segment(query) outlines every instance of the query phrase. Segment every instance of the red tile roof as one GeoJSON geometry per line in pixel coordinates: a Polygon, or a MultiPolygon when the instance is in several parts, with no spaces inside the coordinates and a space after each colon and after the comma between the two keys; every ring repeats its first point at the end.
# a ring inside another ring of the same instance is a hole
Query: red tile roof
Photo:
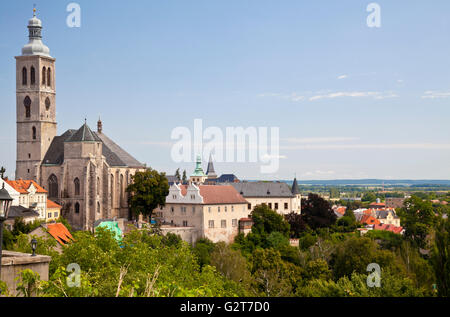
{"type": "Polygon", "coordinates": [[[48,233],[54,238],[62,245],[64,245],[73,241],[74,241],[74,239],[66,227],[61,223],[56,223],[54,224],[47,224],[48,233]]]}
{"type": "Polygon", "coordinates": [[[374,226],[374,230],[380,230],[393,232],[399,234],[403,231],[403,227],[398,227],[393,225],[387,224],[377,224],[374,226]]]}
{"type": "MultiPolygon", "coordinates": [[[[203,204],[246,204],[248,203],[236,190],[233,186],[229,185],[198,185],[200,190],[200,194],[203,198],[203,204]]],[[[182,185],[180,186],[183,197],[187,192],[187,185],[182,185]]]]}
{"type": "Polygon", "coordinates": [[[347,207],[338,207],[336,210],[336,212],[342,215],[344,215],[346,211],[347,207]]]}
{"type": "Polygon", "coordinates": [[[384,208],[386,206],[385,203],[371,203],[369,206],[373,207],[384,208]]]}
{"type": "Polygon", "coordinates": [[[380,221],[372,216],[368,215],[365,215],[361,218],[360,223],[369,225],[380,224],[380,221]]]}
{"type": "Polygon", "coordinates": [[[47,191],[39,185],[33,180],[13,180],[15,181],[9,180],[5,180],[9,185],[13,187],[16,191],[22,194],[28,194],[29,187],[30,187],[32,183],[36,189],[36,192],[41,193],[47,193],[47,191]]]}
{"type": "Polygon", "coordinates": [[[63,207],[58,204],[48,199],[47,200],[47,209],[60,209],[63,207]]]}

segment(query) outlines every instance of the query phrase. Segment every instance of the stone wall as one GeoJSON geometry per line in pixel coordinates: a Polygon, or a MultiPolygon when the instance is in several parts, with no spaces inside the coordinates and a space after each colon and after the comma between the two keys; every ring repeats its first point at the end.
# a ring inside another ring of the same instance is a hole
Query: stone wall
{"type": "Polygon", "coordinates": [[[50,256],[39,255],[33,256],[30,254],[8,251],[2,251],[1,270],[1,280],[7,284],[9,292],[13,295],[16,295],[16,291],[17,285],[19,281],[14,280],[19,276],[20,272],[26,269],[30,269],[35,272],[38,273],[41,279],[47,281],[49,277],[49,264],[51,260],[50,256]]]}

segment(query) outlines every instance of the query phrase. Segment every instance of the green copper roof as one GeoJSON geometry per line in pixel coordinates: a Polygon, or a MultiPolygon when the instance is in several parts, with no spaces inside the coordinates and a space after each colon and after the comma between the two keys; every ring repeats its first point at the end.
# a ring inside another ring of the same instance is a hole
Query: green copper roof
{"type": "Polygon", "coordinates": [[[206,176],[201,166],[201,156],[197,156],[197,159],[195,171],[191,174],[191,178],[192,176],[197,177],[206,177],[206,176]]]}
{"type": "Polygon", "coordinates": [[[96,229],[100,227],[110,230],[114,235],[114,239],[115,237],[116,241],[121,242],[122,240],[122,231],[119,227],[117,222],[113,221],[103,221],[105,222],[101,222],[96,228],[96,229]]]}

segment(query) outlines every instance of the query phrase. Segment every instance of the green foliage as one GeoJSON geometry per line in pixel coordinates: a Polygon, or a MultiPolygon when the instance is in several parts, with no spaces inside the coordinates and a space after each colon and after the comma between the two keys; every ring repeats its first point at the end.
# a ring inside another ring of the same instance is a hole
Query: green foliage
{"type": "Polygon", "coordinates": [[[169,194],[169,188],[168,181],[164,173],[160,173],[157,171],[149,168],[144,172],[138,172],[132,176],[132,183],[128,186],[126,190],[129,194],[129,198],[128,202],[131,210],[135,215],[141,214],[145,216],[151,216],[154,210],[159,206],[161,207],[165,205],[166,196],[169,194]]]}
{"type": "Polygon", "coordinates": [[[332,264],[335,278],[338,279],[344,276],[350,277],[353,272],[364,274],[366,271],[368,263],[377,263],[383,268],[390,268],[394,272],[401,274],[402,273],[402,268],[395,256],[392,252],[385,250],[380,250],[375,242],[368,238],[364,237],[350,237],[341,244],[339,244],[332,256],[332,264]]]}
{"type": "Polygon", "coordinates": [[[361,199],[362,202],[375,202],[377,198],[376,194],[372,192],[368,192],[364,194],[361,199]]]}
{"type": "Polygon", "coordinates": [[[270,209],[267,205],[263,204],[255,207],[251,213],[251,217],[253,221],[253,225],[252,230],[253,233],[262,235],[269,234],[276,231],[289,238],[289,234],[290,228],[289,223],[279,214],[275,210],[270,209]]]}
{"type": "Polygon", "coordinates": [[[321,279],[316,279],[311,281],[297,292],[297,296],[314,297],[416,297],[430,295],[423,290],[417,289],[409,278],[401,277],[391,273],[387,270],[382,270],[381,275],[381,287],[367,287],[367,274],[352,273],[350,277],[346,276],[342,277],[336,281],[321,279]]]}
{"type": "Polygon", "coordinates": [[[399,249],[402,244],[403,240],[403,238],[400,234],[396,234],[392,232],[388,231],[380,230],[370,230],[365,236],[365,237],[370,238],[375,241],[380,245],[382,249],[391,250],[395,251],[395,250],[399,249]]]}
{"type": "Polygon", "coordinates": [[[244,286],[244,289],[248,290],[252,290],[252,278],[247,266],[247,261],[238,250],[234,250],[223,242],[220,242],[215,245],[214,250],[211,255],[211,265],[215,267],[226,279],[233,281],[244,286]]]}
{"type": "Polygon", "coordinates": [[[309,233],[305,233],[299,240],[299,245],[300,249],[305,250],[307,250],[317,242],[317,237],[309,233]]]}
{"type": "Polygon", "coordinates": [[[38,296],[40,289],[40,278],[39,274],[29,269],[24,269],[26,270],[21,271],[19,276],[14,279],[17,281],[17,286],[16,290],[19,296],[27,297],[38,296]]]}
{"type": "Polygon", "coordinates": [[[329,202],[325,200],[318,195],[314,194],[309,194],[307,199],[302,199],[301,206],[302,213],[302,217],[304,221],[310,228],[314,230],[320,228],[330,227],[332,225],[336,222],[336,216],[331,208],[329,202]]]}
{"type": "Polygon", "coordinates": [[[413,196],[404,202],[404,207],[400,209],[399,214],[402,226],[405,228],[405,236],[409,239],[416,245],[421,248],[425,249],[429,247],[428,237],[432,232],[437,219],[432,205],[430,201],[424,201],[420,198],[416,196],[413,196]]]}
{"type": "Polygon", "coordinates": [[[7,284],[3,281],[0,280],[0,296],[9,296],[9,290],[7,284]]]}
{"type": "Polygon", "coordinates": [[[215,246],[213,242],[206,238],[204,238],[198,240],[194,248],[193,249],[194,253],[197,257],[200,267],[211,264],[211,254],[214,250],[215,246]]]}
{"type": "Polygon", "coordinates": [[[433,266],[436,277],[438,293],[439,297],[440,296],[450,297],[450,222],[448,218],[441,220],[438,226],[436,234],[436,242],[435,246],[433,250],[433,266]]]}

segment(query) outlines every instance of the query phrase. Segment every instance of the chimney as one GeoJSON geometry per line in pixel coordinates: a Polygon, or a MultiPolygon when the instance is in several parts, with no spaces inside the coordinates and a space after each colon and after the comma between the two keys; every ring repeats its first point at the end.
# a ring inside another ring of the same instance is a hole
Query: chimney
{"type": "Polygon", "coordinates": [[[102,121],[100,119],[100,117],[97,123],[97,131],[100,135],[102,132],[102,121]]]}

